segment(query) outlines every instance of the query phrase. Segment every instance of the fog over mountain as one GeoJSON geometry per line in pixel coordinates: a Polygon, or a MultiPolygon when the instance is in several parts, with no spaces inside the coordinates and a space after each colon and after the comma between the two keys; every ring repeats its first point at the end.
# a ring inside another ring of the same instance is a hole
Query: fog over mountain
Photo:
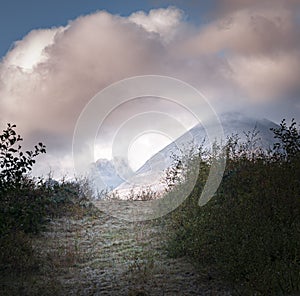
{"type": "MultiPolygon", "coordinates": [[[[171,6],[157,2],[152,8],[151,1],[140,1],[138,6],[120,0],[126,9],[126,13],[119,9],[112,10],[107,5],[113,6],[114,1],[103,1],[99,8],[70,16],[66,14],[62,21],[56,22],[57,9],[52,0],[48,3],[56,9],[51,18],[49,12],[39,20],[49,18],[50,23],[43,25],[39,22],[18,35],[7,53],[0,57],[0,129],[4,128],[8,122],[16,124],[19,132],[24,138],[24,148],[31,147],[40,141],[46,145],[47,153],[34,168],[34,175],[39,176],[53,172],[55,178],[79,173],[73,167],[72,141],[76,124],[84,109],[95,95],[121,80],[136,76],[153,75],[172,77],[189,84],[204,94],[212,108],[218,113],[245,110],[249,114],[266,117],[278,123],[283,118],[300,120],[300,88],[299,79],[300,75],[299,0],[280,1],[276,0],[222,0],[210,5],[210,1],[174,1],[171,6]]],[[[103,144],[95,148],[102,153],[88,163],[100,158],[110,158],[108,140],[129,118],[144,112],[150,112],[153,106],[175,117],[179,123],[184,123],[185,117],[176,106],[165,108],[157,98],[136,99],[105,114],[106,118],[101,127],[103,144]]],[[[4,12],[0,22],[7,17],[12,25],[16,25],[22,17],[26,23],[32,19],[27,15],[38,11],[23,3],[26,13],[22,13],[17,17],[10,17],[4,12]]],[[[98,112],[109,107],[112,101],[104,97],[98,112]]],[[[10,34],[11,26],[4,24],[1,28],[6,31],[0,38],[10,34]]],[[[87,1],[76,1],[76,7],[79,2],[85,7],[87,1]]],[[[194,100],[195,109],[202,103],[194,100]]],[[[67,7],[65,13],[72,11],[72,5],[67,7]]],[[[102,122],[99,114],[95,126],[102,122]]],[[[92,146],[93,140],[87,146],[92,146]]]]}
{"type": "MultiPolygon", "coordinates": [[[[130,190],[135,188],[136,192],[146,188],[150,188],[154,191],[159,191],[163,190],[162,180],[165,172],[174,162],[174,156],[183,157],[185,153],[193,147],[200,147],[202,144],[204,148],[210,148],[212,143],[209,143],[207,133],[203,125],[198,124],[161,150],[146,161],[144,165],[139,168],[131,178],[127,179],[122,178],[123,174],[120,170],[126,170],[126,161],[120,164],[120,159],[115,167],[116,162],[103,159],[98,160],[96,163],[92,174],[95,180],[100,178],[102,185],[102,189],[113,189],[121,195],[129,194],[130,190]]],[[[246,135],[249,131],[251,133],[259,132],[256,138],[256,145],[265,149],[272,148],[275,142],[273,132],[269,129],[278,127],[278,125],[268,119],[248,117],[238,112],[229,112],[221,115],[220,120],[224,133],[224,139],[220,142],[224,143],[229,136],[236,135],[243,141],[247,139],[246,135]]]]}

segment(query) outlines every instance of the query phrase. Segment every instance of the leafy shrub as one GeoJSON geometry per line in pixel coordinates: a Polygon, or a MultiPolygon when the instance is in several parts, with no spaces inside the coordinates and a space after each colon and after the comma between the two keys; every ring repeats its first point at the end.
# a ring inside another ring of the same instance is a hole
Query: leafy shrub
{"type": "Polygon", "coordinates": [[[3,132],[0,136],[0,201],[1,205],[0,212],[0,234],[4,235],[13,231],[37,232],[43,222],[46,210],[46,202],[49,196],[35,184],[34,180],[30,178],[28,174],[31,170],[37,156],[41,153],[46,153],[45,146],[41,143],[35,146],[33,151],[22,152],[20,143],[23,139],[15,131],[15,125],[8,124],[7,128],[3,132]]]}
{"type": "Polygon", "coordinates": [[[74,218],[80,218],[91,208],[91,204],[88,198],[89,194],[90,194],[88,185],[87,180],[84,179],[80,180],[78,179],[74,181],[69,181],[63,180],[60,182],[49,182],[54,184],[54,186],[48,186],[49,180],[42,183],[41,188],[46,191],[49,196],[49,202],[47,208],[47,216],[51,218],[66,216],[65,217],[71,216],[74,218]]]}
{"type": "Polygon", "coordinates": [[[18,274],[27,272],[38,269],[39,263],[35,255],[34,249],[32,245],[31,239],[25,233],[21,231],[17,231],[15,232],[7,233],[0,237],[0,274],[11,273],[18,274]]]}
{"type": "MultiPolygon", "coordinates": [[[[45,260],[50,258],[43,258],[43,253],[37,253],[34,247],[33,239],[33,235],[38,233],[46,227],[46,222],[55,217],[62,216],[82,217],[85,213],[85,209],[82,204],[85,200],[86,190],[84,186],[79,181],[73,182],[68,182],[64,181],[60,182],[55,181],[50,178],[48,180],[38,179],[38,182],[29,175],[36,158],[40,153],[45,153],[45,146],[41,143],[34,147],[34,151],[27,151],[23,153],[19,144],[23,140],[15,131],[15,125],[9,125],[0,136],[0,276],[3,281],[0,286],[1,296],[5,290],[6,295],[32,295],[30,288],[23,285],[23,278],[31,279],[36,287],[36,282],[35,275],[44,269],[45,260]]],[[[46,292],[41,290],[43,294],[46,292]]]]}
{"type": "Polygon", "coordinates": [[[27,233],[36,233],[40,231],[46,219],[47,209],[49,202],[49,197],[46,192],[28,187],[19,190],[11,191],[3,197],[1,201],[0,218],[0,233],[2,234],[7,233],[13,231],[23,231],[27,233]]]}
{"type": "MultiPolygon", "coordinates": [[[[227,148],[231,151],[221,185],[216,195],[204,206],[200,208],[197,204],[207,176],[207,171],[201,171],[194,190],[186,201],[170,215],[169,226],[171,233],[168,246],[169,253],[173,256],[189,256],[200,266],[209,266],[233,286],[238,294],[245,295],[286,295],[300,291],[300,185],[299,132],[294,123],[288,128],[283,120],[280,128],[274,130],[274,134],[280,141],[276,144],[272,153],[263,153],[260,148],[256,155],[247,150],[248,145],[243,144],[236,149],[232,146],[227,148]]],[[[231,145],[235,145],[237,141],[231,141],[231,145]]]]}
{"type": "Polygon", "coordinates": [[[286,160],[290,160],[292,158],[299,156],[300,150],[300,135],[299,128],[297,128],[297,124],[293,118],[291,124],[292,125],[288,126],[284,118],[281,123],[279,128],[271,128],[274,134],[274,137],[280,140],[274,146],[274,152],[277,156],[282,157],[286,160]]]}
{"type": "Polygon", "coordinates": [[[21,150],[22,146],[18,144],[23,140],[19,134],[18,136],[14,128],[17,126],[8,124],[7,129],[3,130],[3,134],[0,135],[0,191],[2,192],[11,188],[21,188],[25,180],[27,179],[23,176],[32,170],[32,166],[35,162],[35,157],[42,153],[46,153],[45,146],[41,143],[40,143],[34,147],[36,149],[33,151],[26,151],[24,154],[21,150]]]}

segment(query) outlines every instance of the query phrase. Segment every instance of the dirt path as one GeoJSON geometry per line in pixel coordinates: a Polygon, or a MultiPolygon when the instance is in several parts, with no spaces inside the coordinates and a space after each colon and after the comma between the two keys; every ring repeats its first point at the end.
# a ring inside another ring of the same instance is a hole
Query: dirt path
{"type": "Polygon", "coordinates": [[[147,222],[139,222],[131,223],[119,220],[96,210],[92,215],[85,215],[79,219],[69,219],[65,218],[52,221],[46,232],[36,241],[36,247],[44,258],[48,258],[48,271],[43,276],[52,282],[47,287],[49,294],[64,295],[231,295],[215,287],[215,284],[209,281],[207,274],[197,272],[191,264],[185,258],[175,259],[168,258],[167,254],[163,246],[162,230],[160,225],[147,222]]]}

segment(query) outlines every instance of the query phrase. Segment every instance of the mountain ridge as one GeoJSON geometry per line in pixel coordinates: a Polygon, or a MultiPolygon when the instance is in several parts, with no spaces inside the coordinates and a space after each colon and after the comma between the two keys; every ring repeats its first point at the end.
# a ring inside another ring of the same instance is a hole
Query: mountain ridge
{"type": "MultiPolygon", "coordinates": [[[[204,148],[209,148],[210,146],[207,140],[207,134],[203,124],[199,123],[148,159],[135,173],[135,175],[129,180],[124,180],[119,176],[114,167],[113,161],[103,160],[98,160],[98,170],[105,163],[109,170],[107,175],[103,169],[100,173],[102,180],[108,185],[108,189],[112,189],[115,192],[122,192],[136,187],[140,189],[144,186],[148,186],[154,190],[161,190],[160,184],[165,172],[174,162],[174,157],[182,157],[187,149],[191,149],[193,144],[196,148],[204,143],[204,148]]],[[[238,112],[228,112],[220,115],[219,117],[224,133],[223,143],[229,137],[236,134],[243,142],[246,138],[246,133],[258,131],[257,142],[258,146],[267,149],[272,147],[275,142],[274,135],[270,128],[278,128],[279,126],[271,120],[264,118],[261,119],[247,116],[238,112]]]]}

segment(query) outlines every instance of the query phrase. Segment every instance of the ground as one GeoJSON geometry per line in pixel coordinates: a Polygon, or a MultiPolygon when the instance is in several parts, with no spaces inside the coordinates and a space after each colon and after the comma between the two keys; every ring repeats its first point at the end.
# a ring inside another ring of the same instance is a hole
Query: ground
{"type": "Polygon", "coordinates": [[[127,222],[113,217],[100,211],[94,207],[89,207],[88,211],[74,215],[54,219],[49,222],[47,230],[33,239],[35,249],[44,265],[33,275],[19,275],[12,281],[12,277],[8,275],[7,279],[3,279],[2,288],[9,295],[159,295],[231,295],[222,285],[212,278],[208,271],[196,269],[187,258],[169,258],[164,243],[166,234],[163,229],[162,222],[127,222]]]}

